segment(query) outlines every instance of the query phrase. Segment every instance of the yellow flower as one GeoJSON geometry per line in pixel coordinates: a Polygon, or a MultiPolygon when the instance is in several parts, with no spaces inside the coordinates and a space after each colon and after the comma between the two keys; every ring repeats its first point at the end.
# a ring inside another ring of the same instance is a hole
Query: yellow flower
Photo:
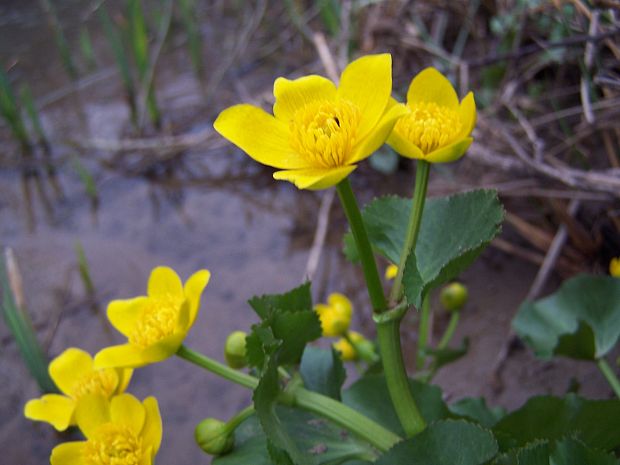
{"type": "Polygon", "coordinates": [[[315,304],[315,310],[319,316],[321,323],[323,334],[325,337],[339,336],[345,333],[348,329],[351,321],[352,311],[352,304],[348,298],[342,294],[338,293],[333,293],[328,296],[328,304],[315,304]]]}
{"type": "Polygon", "coordinates": [[[161,361],[176,353],[194,322],[199,308],[201,295],[210,278],[210,271],[201,270],[193,274],[187,281],[184,286],[175,271],[167,267],[157,267],[151,273],[148,284],[147,296],[142,296],[131,299],[113,301],[108,305],[107,314],[112,325],[128,339],[128,343],[102,349],[95,357],[95,367],[138,367],[161,361]]]}
{"type": "Polygon", "coordinates": [[[99,396],[87,396],[76,410],[77,424],[87,440],[63,443],[53,448],[50,460],[51,465],[151,465],[160,446],[162,435],[162,422],[156,398],[148,397],[142,403],[130,394],[123,394],[113,398],[109,401],[99,396]]]}
{"type": "Polygon", "coordinates": [[[411,82],[407,95],[407,106],[410,111],[397,122],[387,142],[395,151],[408,158],[421,159],[433,163],[441,163],[455,161],[463,155],[473,140],[470,136],[476,121],[476,109],[473,93],[469,92],[460,103],[457,94],[450,82],[434,68],[427,68],[418,74],[411,82]]]}
{"type": "Polygon", "coordinates": [[[272,115],[255,106],[243,104],[233,106],[223,111],[214,122],[215,130],[260,163],[280,169],[272,175],[275,179],[290,181],[301,189],[325,189],[338,183],[356,168],[356,163],[368,157],[384,143],[398,117],[406,112],[405,107],[389,100],[392,86],[391,65],[391,56],[386,54],[364,56],[350,63],[343,71],[338,89],[330,80],[315,74],[292,80],[278,78],[274,83],[275,102],[272,115]]]}
{"type": "Polygon", "coordinates": [[[617,258],[612,258],[609,264],[609,272],[611,276],[616,277],[620,277],[620,257],[615,257],[617,258]]]}
{"type": "MultiPolygon", "coordinates": [[[[342,360],[347,361],[353,361],[358,359],[358,354],[354,347],[350,344],[348,340],[344,338],[340,338],[337,342],[333,344],[334,349],[340,352],[342,360]]],[[[349,337],[353,343],[357,343],[361,342],[365,340],[364,336],[354,331],[349,331],[349,337]]]]}
{"type": "Polygon", "coordinates": [[[398,266],[394,264],[391,264],[386,268],[385,273],[385,278],[389,280],[393,279],[397,276],[398,272],[398,266]]]}
{"type": "Polygon", "coordinates": [[[129,383],[133,370],[129,369],[95,369],[92,357],[86,352],[77,348],[69,348],[49,363],[48,372],[62,394],[47,394],[38,399],[31,400],[25,405],[24,416],[32,420],[48,422],[59,431],[63,431],[71,425],[75,425],[75,411],[78,404],[85,395],[96,394],[109,398],[123,392],[129,383]]]}

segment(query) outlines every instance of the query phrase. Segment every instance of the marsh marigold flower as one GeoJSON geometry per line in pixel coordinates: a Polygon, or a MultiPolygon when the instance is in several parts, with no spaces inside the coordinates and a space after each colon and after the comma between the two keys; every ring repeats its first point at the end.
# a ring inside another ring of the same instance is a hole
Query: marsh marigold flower
{"type": "Polygon", "coordinates": [[[434,68],[427,68],[414,77],[407,92],[407,107],[409,112],[397,122],[387,141],[394,150],[405,157],[424,160],[431,163],[439,163],[455,161],[463,155],[473,141],[471,135],[476,119],[476,109],[473,93],[469,92],[460,103],[457,94],[450,82],[434,68]]]}
{"type": "Polygon", "coordinates": [[[128,339],[128,343],[102,349],[95,357],[95,366],[100,367],[138,367],[161,361],[176,353],[194,322],[198,312],[201,295],[210,278],[210,271],[201,270],[193,274],[184,285],[175,271],[167,267],[157,267],[152,271],[148,283],[147,295],[125,300],[112,301],[108,306],[107,314],[112,325],[128,339]]]}
{"type": "Polygon", "coordinates": [[[398,272],[398,266],[394,264],[390,264],[385,270],[385,278],[389,280],[393,279],[397,276],[398,272]]]}
{"type": "Polygon", "coordinates": [[[274,83],[275,102],[272,115],[255,106],[244,104],[232,106],[221,113],[213,124],[216,131],[244,151],[256,161],[282,170],[274,173],[274,179],[290,181],[301,189],[325,189],[338,183],[356,168],[356,164],[370,155],[384,143],[397,118],[407,111],[403,106],[390,101],[392,85],[391,58],[389,54],[364,56],[352,62],[344,69],[338,87],[330,80],[317,75],[311,75],[292,80],[278,78],[274,83]]]}
{"type": "Polygon", "coordinates": [[[142,403],[130,394],[123,394],[113,398],[109,401],[100,396],[87,396],[76,410],[77,424],[86,438],[86,441],[77,441],[60,444],[53,449],[50,459],[51,465],[152,465],[161,443],[162,435],[162,422],[156,398],[148,397],[142,403]]]}
{"type": "Polygon", "coordinates": [[[339,336],[345,333],[348,329],[351,321],[352,313],[352,303],[345,295],[338,293],[333,293],[328,296],[328,300],[327,304],[316,304],[314,308],[319,317],[321,324],[323,336],[330,337],[339,336]]]}
{"type": "Polygon", "coordinates": [[[620,257],[616,257],[611,259],[609,265],[609,272],[611,276],[616,277],[620,277],[620,257]]]}
{"type": "Polygon", "coordinates": [[[23,415],[32,420],[48,422],[59,431],[64,431],[69,425],[75,425],[75,412],[78,404],[86,395],[95,394],[108,399],[123,392],[129,383],[133,370],[108,368],[95,370],[92,357],[86,352],[77,348],[69,348],[49,363],[48,369],[50,376],[62,394],[46,394],[37,399],[30,400],[25,406],[23,415]]]}

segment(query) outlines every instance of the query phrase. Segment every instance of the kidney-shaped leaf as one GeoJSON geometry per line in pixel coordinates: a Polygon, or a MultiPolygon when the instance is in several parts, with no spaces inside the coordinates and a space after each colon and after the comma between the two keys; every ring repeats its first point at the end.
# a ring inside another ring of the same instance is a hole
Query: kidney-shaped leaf
{"type": "Polygon", "coordinates": [[[423,431],[414,437],[397,444],[378,459],[375,465],[393,465],[397,464],[416,465],[477,465],[485,463],[491,459],[497,452],[497,444],[492,434],[479,426],[462,420],[442,420],[431,424],[423,431]]]}
{"type": "MultiPolygon", "coordinates": [[[[470,264],[499,232],[504,213],[495,190],[476,190],[446,197],[428,199],[425,205],[417,245],[406,266],[404,278],[406,296],[410,303],[419,306],[423,296],[430,288],[435,287],[455,277],[470,264]]],[[[398,264],[406,233],[411,204],[411,200],[394,196],[388,196],[375,199],[363,209],[362,214],[369,238],[375,250],[394,263],[398,264]]],[[[345,254],[352,260],[357,259],[357,252],[349,232],[345,238],[345,254]]]]}
{"type": "Polygon", "coordinates": [[[550,296],[534,302],[526,302],[522,304],[517,315],[513,321],[513,327],[518,334],[540,357],[549,358],[556,354],[582,359],[597,359],[608,353],[614,346],[620,336],[620,279],[604,276],[580,275],[565,282],[557,292],[550,296]]]}

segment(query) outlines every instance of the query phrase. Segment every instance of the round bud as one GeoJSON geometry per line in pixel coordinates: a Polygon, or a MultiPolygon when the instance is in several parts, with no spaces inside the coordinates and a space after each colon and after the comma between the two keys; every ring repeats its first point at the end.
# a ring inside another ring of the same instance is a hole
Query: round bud
{"type": "Polygon", "coordinates": [[[454,282],[442,288],[440,295],[440,302],[447,311],[451,312],[460,311],[465,304],[468,298],[468,290],[462,283],[454,282]]]}
{"type": "Polygon", "coordinates": [[[234,432],[230,432],[226,423],[214,418],[207,418],[200,422],[195,429],[195,439],[200,448],[205,452],[211,455],[221,455],[230,451],[234,444],[234,432]]]}
{"type": "Polygon", "coordinates": [[[239,369],[244,367],[247,365],[246,354],[246,333],[242,331],[233,331],[227,338],[225,344],[225,349],[224,353],[227,364],[232,368],[239,369]]]}

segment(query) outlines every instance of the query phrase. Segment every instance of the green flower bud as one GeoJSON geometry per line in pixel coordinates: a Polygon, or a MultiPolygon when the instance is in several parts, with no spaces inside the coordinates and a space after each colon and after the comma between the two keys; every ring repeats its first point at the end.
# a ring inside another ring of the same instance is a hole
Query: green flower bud
{"type": "Polygon", "coordinates": [[[234,431],[230,431],[228,425],[224,422],[214,418],[207,418],[200,422],[195,429],[195,440],[202,450],[208,454],[213,455],[222,455],[230,451],[234,444],[234,431]]]}
{"type": "Polygon", "coordinates": [[[447,311],[451,312],[460,311],[465,304],[468,298],[468,290],[462,283],[454,282],[443,288],[440,294],[440,302],[447,311]]]}
{"type": "Polygon", "coordinates": [[[233,368],[238,369],[245,367],[247,365],[246,354],[246,333],[241,331],[234,331],[227,337],[225,345],[225,359],[228,365],[233,368]]]}

